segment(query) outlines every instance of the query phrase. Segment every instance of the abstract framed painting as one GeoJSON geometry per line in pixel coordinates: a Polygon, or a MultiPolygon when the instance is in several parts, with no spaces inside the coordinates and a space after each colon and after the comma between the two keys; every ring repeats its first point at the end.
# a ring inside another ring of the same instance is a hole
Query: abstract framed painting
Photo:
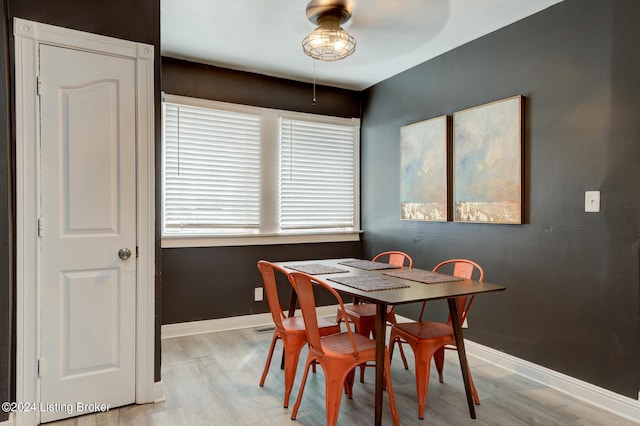
{"type": "Polygon", "coordinates": [[[448,206],[448,155],[450,135],[450,116],[441,116],[400,127],[400,168],[401,172],[400,181],[401,186],[400,193],[401,220],[440,221],[446,221],[450,218],[448,206]]]}
{"type": "Polygon", "coordinates": [[[523,172],[523,140],[522,133],[523,97],[520,95],[453,113],[453,211],[454,221],[459,222],[510,224],[522,224],[523,172]]]}

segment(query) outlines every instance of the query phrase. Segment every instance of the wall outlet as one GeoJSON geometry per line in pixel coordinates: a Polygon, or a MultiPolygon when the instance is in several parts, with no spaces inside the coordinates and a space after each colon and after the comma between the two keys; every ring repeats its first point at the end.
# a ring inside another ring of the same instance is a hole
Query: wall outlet
{"type": "Polygon", "coordinates": [[[600,191],[585,191],[585,212],[600,212],[600,191]]]}
{"type": "Polygon", "coordinates": [[[263,301],[263,287],[257,287],[255,288],[254,289],[254,301],[263,301]]]}

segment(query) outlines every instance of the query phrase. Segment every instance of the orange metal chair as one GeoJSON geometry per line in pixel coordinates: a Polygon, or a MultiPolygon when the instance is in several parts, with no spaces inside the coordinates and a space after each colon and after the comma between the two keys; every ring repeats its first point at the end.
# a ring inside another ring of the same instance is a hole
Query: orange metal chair
{"type": "MultiPolygon", "coordinates": [[[[418,322],[396,324],[391,328],[390,339],[390,351],[392,357],[395,342],[402,339],[410,345],[414,352],[416,376],[416,386],[419,408],[419,418],[423,420],[426,399],[428,391],[431,358],[433,358],[438,372],[440,383],[443,383],[444,349],[456,349],[454,336],[450,316],[446,323],[422,321],[426,302],[423,302],[418,322]]],[[[446,265],[453,265],[453,276],[471,279],[477,270],[476,281],[483,281],[484,271],[477,263],[464,259],[452,259],[440,263],[432,270],[437,271],[446,265]]],[[[457,298],[458,309],[461,323],[464,323],[476,295],[469,297],[465,296],[457,298]]],[[[469,370],[472,393],[475,404],[479,404],[478,394],[469,370]]]]}
{"type": "MultiPolygon", "coordinates": [[[[345,312],[344,304],[339,294],[324,281],[303,273],[291,272],[288,277],[297,292],[300,305],[306,326],[308,341],[310,346],[304,374],[296,402],[293,409],[291,419],[295,420],[302,398],[310,366],[313,362],[317,362],[321,366],[325,376],[325,393],[327,425],[335,425],[338,417],[342,394],[342,386],[352,377],[354,368],[368,361],[375,361],[376,353],[376,345],[374,340],[356,333],[352,332],[349,322],[345,320],[347,332],[321,337],[318,326],[315,301],[312,281],[330,292],[337,300],[341,309],[345,312]]],[[[399,424],[398,413],[396,408],[391,379],[389,351],[385,348],[384,374],[386,387],[389,397],[393,417],[395,426],[399,424]]]]}
{"type": "MultiPolygon", "coordinates": [[[[279,301],[276,284],[275,269],[287,276],[285,269],[266,261],[262,260],[257,263],[261,273],[271,313],[275,326],[269,352],[259,385],[263,386],[268,373],[277,339],[282,340],[284,349],[284,378],[285,382],[284,407],[288,407],[289,399],[296,373],[299,356],[301,350],[307,342],[307,338],[303,317],[287,317],[283,311],[279,301]]],[[[326,335],[340,332],[340,325],[319,317],[317,322],[320,335],[326,335]]]]}
{"type": "MultiPolygon", "coordinates": [[[[357,300],[352,304],[345,305],[346,313],[347,317],[355,326],[357,332],[362,335],[367,337],[371,335],[375,338],[375,330],[376,308],[375,304],[369,304],[361,303],[357,300]]],[[[413,262],[412,258],[406,253],[399,251],[388,251],[380,253],[373,258],[372,261],[378,261],[384,257],[388,257],[387,263],[391,265],[404,267],[406,262],[409,269],[412,268],[413,262]]],[[[387,322],[390,326],[396,324],[396,319],[393,306],[389,305],[387,309],[387,322]]],[[[399,344],[400,353],[405,369],[408,369],[408,364],[401,344],[399,344]]],[[[360,368],[360,381],[364,383],[364,370],[366,366],[374,366],[372,365],[362,365],[360,368]]],[[[336,318],[336,322],[340,323],[344,314],[338,308],[336,318]]]]}

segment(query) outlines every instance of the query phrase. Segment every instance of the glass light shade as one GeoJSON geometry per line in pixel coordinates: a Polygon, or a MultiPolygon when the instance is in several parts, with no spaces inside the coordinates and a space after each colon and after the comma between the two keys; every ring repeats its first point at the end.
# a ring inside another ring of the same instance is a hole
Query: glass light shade
{"type": "Polygon", "coordinates": [[[315,59],[323,61],[333,61],[343,59],[355,52],[356,42],[355,38],[342,29],[335,20],[324,20],[319,22],[318,27],[303,40],[302,45],[305,53],[315,59]]]}

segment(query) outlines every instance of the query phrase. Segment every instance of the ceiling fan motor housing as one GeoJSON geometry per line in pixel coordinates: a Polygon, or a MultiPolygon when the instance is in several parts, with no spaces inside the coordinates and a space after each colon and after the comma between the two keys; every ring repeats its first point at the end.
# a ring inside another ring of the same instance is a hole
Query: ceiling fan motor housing
{"type": "Polygon", "coordinates": [[[309,21],[317,25],[325,18],[332,18],[338,20],[338,26],[346,22],[350,19],[352,14],[345,1],[336,0],[330,1],[324,0],[311,0],[306,7],[306,15],[309,21]]]}

